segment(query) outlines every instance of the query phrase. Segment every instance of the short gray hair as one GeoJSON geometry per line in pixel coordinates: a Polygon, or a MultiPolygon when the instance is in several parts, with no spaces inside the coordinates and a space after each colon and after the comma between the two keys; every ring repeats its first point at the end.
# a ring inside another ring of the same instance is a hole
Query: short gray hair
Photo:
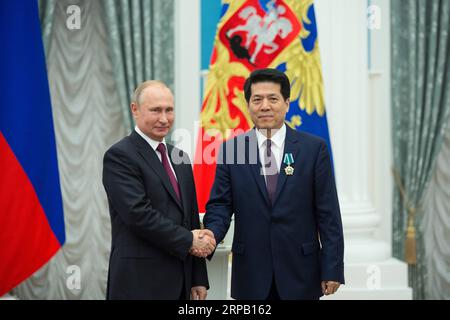
{"type": "Polygon", "coordinates": [[[163,82],[159,80],[148,80],[146,81],[141,83],[135,90],[133,96],[132,102],[137,104],[138,105],[139,105],[141,101],[140,101],[142,93],[147,87],[154,86],[158,86],[166,88],[170,90],[167,85],[163,82]]]}

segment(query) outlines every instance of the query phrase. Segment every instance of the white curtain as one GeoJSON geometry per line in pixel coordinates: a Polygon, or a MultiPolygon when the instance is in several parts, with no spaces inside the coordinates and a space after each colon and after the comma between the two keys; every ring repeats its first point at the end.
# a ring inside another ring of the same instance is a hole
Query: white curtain
{"type": "Polygon", "coordinates": [[[103,154],[109,146],[123,137],[129,128],[125,127],[115,84],[104,17],[103,1],[81,0],[58,0],[56,4],[50,51],[47,57],[47,66],[50,86],[57,143],[59,167],[65,216],[66,243],[61,251],[44,267],[11,292],[20,299],[105,299],[110,244],[110,222],[106,197],[101,180],[103,154]],[[69,5],[78,5],[81,9],[81,28],[77,30],[69,30],[66,25],[67,16],[66,11],[69,5]],[[78,266],[80,273],[80,290],[71,274],[78,266]]]}
{"type": "Polygon", "coordinates": [[[450,119],[447,125],[444,143],[438,157],[434,174],[429,186],[424,203],[424,210],[425,214],[422,226],[424,237],[427,270],[426,285],[427,292],[430,299],[450,299],[450,119]]]}

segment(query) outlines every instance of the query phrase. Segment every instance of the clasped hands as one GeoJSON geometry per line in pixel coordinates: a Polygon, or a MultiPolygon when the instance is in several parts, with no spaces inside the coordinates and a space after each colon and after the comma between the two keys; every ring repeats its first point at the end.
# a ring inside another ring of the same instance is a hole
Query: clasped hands
{"type": "Polygon", "coordinates": [[[198,229],[190,231],[193,233],[193,238],[192,245],[190,249],[189,253],[195,256],[204,258],[211,254],[214,250],[216,246],[215,238],[213,232],[207,229],[198,229]]]}

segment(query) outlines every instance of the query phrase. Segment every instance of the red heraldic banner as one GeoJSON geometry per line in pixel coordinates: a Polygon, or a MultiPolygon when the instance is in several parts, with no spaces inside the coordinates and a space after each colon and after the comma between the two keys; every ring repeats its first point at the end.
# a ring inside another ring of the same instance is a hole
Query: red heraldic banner
{"type": "Polygon", "coordinates": [[[217,155],[222,142],[246,131],[253,127],[243,92],[243,84],[251,71],[261,68],[275,68],[286,73],[291,81],[290,107],[285,122],[296,130],[303,130],[320,136],[330,143],[323,94],[323,83],[317,37],[317,32],[313,0],[223,0],[222,14],[218,25],[206,83],[200,119],[200,127],[194,162],[194,175],[200,212],[205,212],[205,208],[214,179],[217,155]]]}

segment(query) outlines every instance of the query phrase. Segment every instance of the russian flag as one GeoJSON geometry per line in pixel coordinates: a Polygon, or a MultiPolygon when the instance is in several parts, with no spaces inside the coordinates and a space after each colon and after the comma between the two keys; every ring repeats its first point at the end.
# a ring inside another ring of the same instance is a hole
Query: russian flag
{"type": "Polygon", "coordinates": [[[39,20],[37,0],[9,0],[0,2],[0,185],[0,296],[5,294],[39,269],[52,257],[65,242],[65,234],[62,199],[59,178],[55,137],[46,67],[39,20]]]}

